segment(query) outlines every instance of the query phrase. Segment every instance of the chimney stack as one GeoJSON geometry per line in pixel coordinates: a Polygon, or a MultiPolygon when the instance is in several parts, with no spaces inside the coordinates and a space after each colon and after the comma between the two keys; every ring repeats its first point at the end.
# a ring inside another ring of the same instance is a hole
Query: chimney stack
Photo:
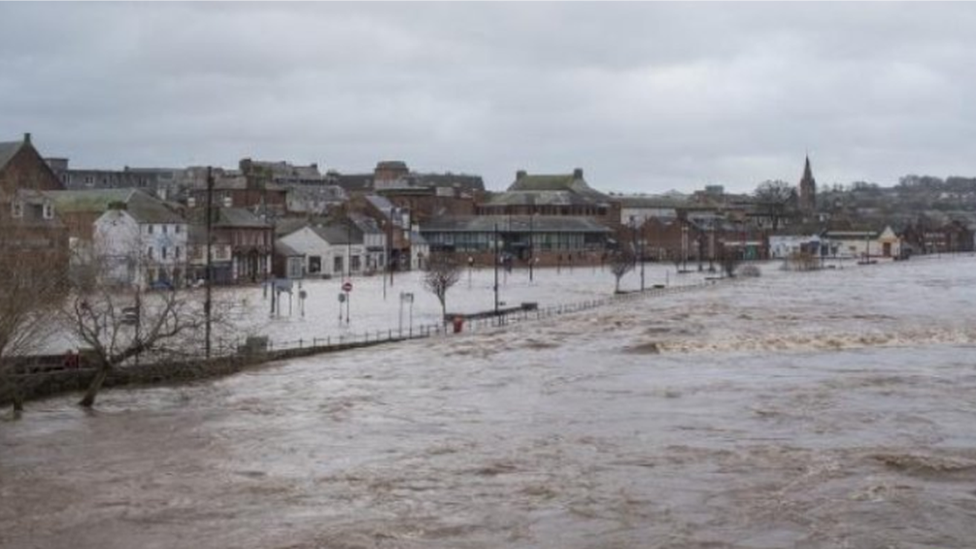
{"type": "Polygon", "coordinates": [[[518,170],[516,173],[516,181],[517,181],[523,178],[528,174],[525,170],[518,170]]]}
{"type": "Polygon", "coordinates": [[[583,179],[583,169],[581,168],[575,168],[573,173],[574,179],[583,179]]]}
{"type": "Polygon", "coordinates": [[[24,138],[23,140],[25,144],[31,144],[31,133],[27,132],[28,133],[24,133],[24,138]]]}

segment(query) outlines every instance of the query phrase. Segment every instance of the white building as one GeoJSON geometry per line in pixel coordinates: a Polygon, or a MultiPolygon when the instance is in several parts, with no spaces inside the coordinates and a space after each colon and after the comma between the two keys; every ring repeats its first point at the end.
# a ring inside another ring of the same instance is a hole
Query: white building
{"type": "Polygon", "coordinates": [[[430,256],[430,247],[428,243],[417,230],[408,233],[410,244],[410,266],[411,270],[419,270],[423,269],[426,261],[430,256]]]}
{"type": "Polygon", "coordinates": [[[882,231],[871,230],[853,231],[828,231],[825,235],[825,240],[829,242],[832,254],[844,258],[872,258],[877,257],[892,258],[899,257],[901,253],[901,240],[890,227],[886,226],[882,231]]]}
{"type": "Polygon", "coordinates": [[[178,286],[183,284],[186,273],[188,243],[188,225],[180,215],[170,209],[162,202],[140,191],[132,191],[124,201],[113,202],[107,211],[95,220],[93,230],[93,248],[95,258],[103,268],[103,275],[120,284],[137,285],[144,288],[159,285],[178,286]]]}
{"type": "Polygon", "coordinates": [[[812,253],[819,256],[821,252],[821,239],[819,235],[814,234],[782,235],[769,235],[769,250],[770,258],[779,259],[788,258],[795,254],[802,252],[812,253]]]}
{"type": "Polygon", "coordinates": [[[312,278],[322,278],[343,277],[348,274],[355,275],[364,273],[366,269],[366,248],[362,240],[357,239],[356,231],[337,226],[316,227],[305,226],[282,237],[278,240],[299,254],[303,254],[305,258],[305,276],[312,278]]]}

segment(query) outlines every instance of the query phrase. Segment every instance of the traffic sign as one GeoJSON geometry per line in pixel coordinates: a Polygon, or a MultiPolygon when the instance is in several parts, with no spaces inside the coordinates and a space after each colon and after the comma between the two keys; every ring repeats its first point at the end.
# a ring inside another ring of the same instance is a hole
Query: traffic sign
{"type": "Polygon", "coordinates": [[[349,281],[345,281],[342,286],[342,290],[347,293],[352,291],[353,287],[351,282],[349,281]]]}

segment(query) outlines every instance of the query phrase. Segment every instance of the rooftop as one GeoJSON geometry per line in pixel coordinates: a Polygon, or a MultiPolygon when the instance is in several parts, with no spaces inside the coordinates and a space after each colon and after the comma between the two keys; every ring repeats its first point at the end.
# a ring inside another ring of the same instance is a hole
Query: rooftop
{"type": "Polygon", "coordinates": [[[566,232],[589,233],[611,233],[610,229],[591,218],[583,217],[553,216],[450,216],[432,219],[421,226],[421,231],[425,233],[438,232],[494,232],[496,228],[500,232],[566,232]]]}

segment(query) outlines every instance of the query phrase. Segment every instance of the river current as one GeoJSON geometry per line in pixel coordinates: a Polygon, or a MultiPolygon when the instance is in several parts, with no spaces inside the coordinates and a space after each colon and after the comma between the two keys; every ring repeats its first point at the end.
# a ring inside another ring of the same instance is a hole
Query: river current
{"type": "Polygon", "coordinates": [[[0,548],[474,548],[519,547],[589,548],[973,548],[976,540],[976,257],[954,257],[762,277],[685,293],[648,297],[593,310],[499,329],[282,362],[220,380],[185,386],[105,391],[94,413],[74,407],[75,395],[29,403],[22,420],[0,420],[0,548]]]}

